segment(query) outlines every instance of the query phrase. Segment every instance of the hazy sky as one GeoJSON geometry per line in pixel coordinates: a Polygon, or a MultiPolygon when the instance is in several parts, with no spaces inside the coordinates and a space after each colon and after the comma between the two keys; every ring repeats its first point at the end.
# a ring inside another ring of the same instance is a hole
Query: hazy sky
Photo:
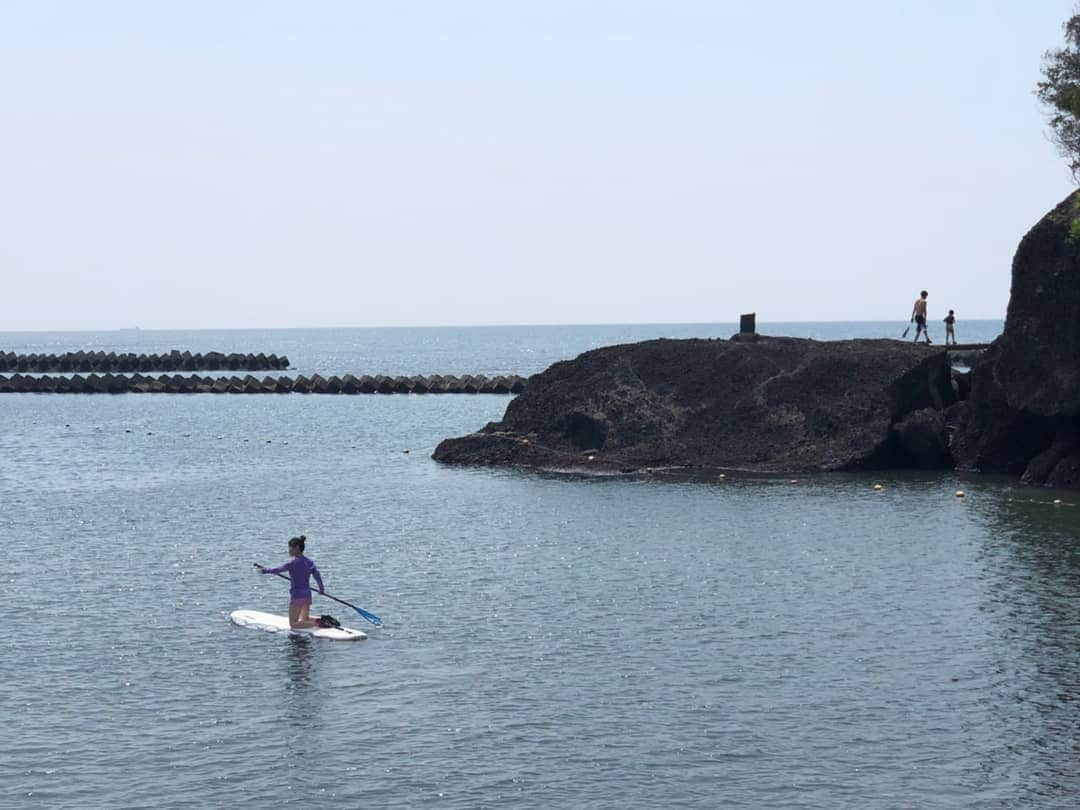
{"type": "Polygon", "coordinates": [[[1062,45],[1061,24],[1074,10],[1074,0],[771,2],[433,0],[429,2],[0,2],[0,217],[0,330],[727,321],[754,309],[762,321],[906,319],[919,288],[929,288],[932,319],[954,307],[960,319],[1005,315],[1013,251],[1023,234],[1074,187],[1033,95],[1044,50],[1062,45]]]}

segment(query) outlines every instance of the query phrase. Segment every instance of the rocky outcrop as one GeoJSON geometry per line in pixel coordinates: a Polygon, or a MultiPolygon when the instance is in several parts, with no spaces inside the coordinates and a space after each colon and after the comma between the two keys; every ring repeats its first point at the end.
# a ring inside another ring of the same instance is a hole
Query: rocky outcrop
{"type": "Polygon", "coordinates": [[[1023,237],[1013,259],[1011,294],[1004,331],[985,353],[975,354],[976,345],[953,348],[954,359],[971,365],[971,372],[950,376],[945,354],[882,341],[851,341],[826,344],[746,335],[732,341],[659,341],[595,350],[530,378],[528,391],[510,404],[503,419],[471,435],[441,442],[433,456],[441,462],[467,464],[509,464],[560,469],[594,466],[627,469],[673,465],[776,471],[861,469],[894,466],[976,470],[1020,475],[1025,482],[1080,489],[1080,191],[1061,202],[1023,237]]]}
{"type": "Polygon", "coordinates": [[[1069,488],[1080,486],[1080,476],[1077,471],[1080,467],[1080,432],[1075,425],[1063,425],[1056,430],[1049,447],[1036,455],[1027,464],[1021,480],[1027,483],[1042,483],[1069,488]]]}
{"type": "Polygon", "coordinates": [[[1076,487],[1080,482],[1076,437],[1080,429],[1080,224],[1074,225],[1080,215],[1080,191],[1069,196],[1024,236],[1013,259],[1011,294],[1003,333],[972,367],[969,403],[955,433],[952,451],[959,468],[1020,475],[1029,483],[1076,487]]]}
{"type": "Polygon", "coordinates": [[[925,408],[913,412],[898,422],[893,427],[899,457],[902,465],[922,469],[941,469],[951,467],[952,463],[944,414],[941,410],[934,408],[925,408]]]}
{"type": "Polygon", "coordinates": [[[526,392],[510,403],[502,420],[485,426],[480,432],[440,443],[433,458],[450,464],[513,465],[560,469],[588,467],[625,470],[673,466],[779,471],[876,469],[910,464],[913,458],[931,467],[947,462],[945,421],[922,417],[905,424],[905,417],[928,409],[937,414],[956,400],[946,353],[891,340],[820,342],[791,338],[761,338],[751,341],[693,340],[658,340],[594,350],[531,377],[526,392]]]}

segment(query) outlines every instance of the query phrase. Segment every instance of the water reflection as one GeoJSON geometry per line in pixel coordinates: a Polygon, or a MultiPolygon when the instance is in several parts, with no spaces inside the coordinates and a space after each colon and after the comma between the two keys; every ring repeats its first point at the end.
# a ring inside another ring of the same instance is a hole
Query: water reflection
{"type": "Polygon", "coordinates": [[[982,767],[1003,777],[1023,793],[1058,801],[1076,797],[1080,784],[1077,768],[1077,741],[1080,737],[1080,632],[1080,508],[1066,505],[1080,501],[1077,493],[1056,493],[1033,488],[1014,487],[997,491],[982,501],[975,512],[987,528],[980,556],[985,584],[981,609],[994,627],[986,659],[991,669],[991,711],[1009,744],[990,755],[982,767]],[[1054,506],[1054,499],[1059,497],[1065,504],[1054,506]]]}
{"type": "Polygon", "coordinates": [[[284,706],[284,721],[298,733],[307,730],[313,725],[319,725],[324,701],[322,689],[317,676],[320,662],[320,645],[313,638],[302,636],[289,636],[283,655],[285,673],[284,706]]]}
{"type": "Polygon", "coordinates": [[[310,685],[315,665],[316,655],[315,645],[310,637],[293,635],[289,635],[285,660],[287,675],[287,690],[304,689],[310,685]]]}

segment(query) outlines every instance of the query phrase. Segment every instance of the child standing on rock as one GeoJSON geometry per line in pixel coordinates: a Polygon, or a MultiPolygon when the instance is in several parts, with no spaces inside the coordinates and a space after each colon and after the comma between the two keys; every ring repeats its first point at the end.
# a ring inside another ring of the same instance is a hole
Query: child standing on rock
{"type": "Polygon", "coordinates": [[[955,335],[954,330],[955,319],[954,310],[950,309],[947,316],[943,319],[946,326],[946,337],[945,341],[948,346],[951,337],[952,346],[957,344],[955,335]]]}

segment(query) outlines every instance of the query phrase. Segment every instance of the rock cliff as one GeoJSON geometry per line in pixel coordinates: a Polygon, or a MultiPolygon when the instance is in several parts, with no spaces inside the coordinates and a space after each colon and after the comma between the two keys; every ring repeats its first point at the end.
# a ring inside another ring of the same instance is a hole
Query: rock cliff
{"type": "Polygon", "coordinates": [[[1080,192],[1074,192],[1037,223],[1022,239],[1013,259],[1011,293],[1004,332],[971,371],[971,397],[961,410],[952,450],[959,468],[1017,474],[1030,483],[1080,488],[1080,272],[1080,192]]]}

